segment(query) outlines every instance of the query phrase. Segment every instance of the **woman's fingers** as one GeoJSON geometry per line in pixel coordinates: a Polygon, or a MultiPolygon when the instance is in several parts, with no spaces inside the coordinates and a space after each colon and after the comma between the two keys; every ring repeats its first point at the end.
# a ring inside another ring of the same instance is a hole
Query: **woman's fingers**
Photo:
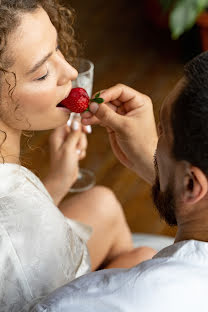
{"type": "Polygon", "coordinates": [[[80,139],[81,133],[81,125],[79,121],[77,120],[73,120],[71,128],[71,130],[68,134],[63,145],[63,148],[66,148],[68,151],[70,148],[75,150],[77,147],[80,139]]]}
{"type": "Polygon", "coordinates": [[[70,153],[74,152],[80,161],[82,159],[86,156],[86,151],[88,143],[87,140],[86,134],[82,132],[82,127],[80,121],[76,120],[72,121],[71,130],[68,135],[63,145],[63,149],[70,153]]]}
{"type": "Polygon", "coordinates": [[[69,127],[66,125],[59,127],[55,129],[52,133],[49,138],[50,148],[52,152],[55,152],[59,150],[62,146],[65,141],[65,140],[68,135],[70,131],[69,127]]]}
{"type": "Polygon", "coordinates": [[[86,150],[88,145],[87,136],[83,133],[82,132],[77,146],[77,150],[81,152],[78,152],[79,156],[79,158],[80,160],[84,158],[86,155],[86,150]]]}
{"type": "Polygon", "coordinates": [[[86,134],[91,134],[92,133],[92,129],[91,125],[82,125],[82,131],[86,134]]]}

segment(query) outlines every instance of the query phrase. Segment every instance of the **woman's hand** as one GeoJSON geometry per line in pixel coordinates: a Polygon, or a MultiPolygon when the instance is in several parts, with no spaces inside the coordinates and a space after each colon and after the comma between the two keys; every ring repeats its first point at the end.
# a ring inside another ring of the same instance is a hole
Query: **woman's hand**
{"type": "Polygon", "coordinates": [[[93,103],[90,104],[90,112],[86,112],[82,114],[82,121],[83,125],[89,125],[100,124],[105,127],[106,127],[109,134],[110,142],[114,153],[121,163],[135,172],[148,182],[152,184],[154,181],[154,173],[153,156],[156,149],[158,139],[157,134],[152,104],[151,99],[147,96],[138,92],[131,88],[121,84],[117,85],[101,92],[100,97],[104,98],[104,103],[100,105],[93,103]]]}
{"type": "Polygon", "coordinates": [[[74,120],[71,127],[66,125],[58,128],[53,131],[49,139],[50,149],[50,161],[49,172],[47,176],[43,182],[45,186],[53,198],[57,206],[60,202],[68,192],[71,187],[78,177],[79,166],[78,162],[86,156],[87,142],[86,134],[82,130],[82,126],[78,120],[74,120]]]}

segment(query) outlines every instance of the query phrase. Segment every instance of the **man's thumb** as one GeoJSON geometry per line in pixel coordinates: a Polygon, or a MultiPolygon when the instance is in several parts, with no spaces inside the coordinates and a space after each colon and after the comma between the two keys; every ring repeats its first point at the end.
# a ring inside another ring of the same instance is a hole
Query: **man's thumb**
{"type": "Polygon", "coordinates": [[[94,114],[101,122],[103,125],[109,127],[114,130],[119,130],[122,128],[123,120],[124,117],[115,112],[116,108],[114,105],[108,104],[102,103],[104,104],[98,104],[94,102],[92,102],[89,107],[90,112],[94,114]]]}

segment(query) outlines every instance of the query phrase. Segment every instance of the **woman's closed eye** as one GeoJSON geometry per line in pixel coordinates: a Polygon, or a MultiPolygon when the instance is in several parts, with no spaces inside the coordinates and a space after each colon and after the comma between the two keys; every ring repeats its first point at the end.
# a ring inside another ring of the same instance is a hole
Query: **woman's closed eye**
{"type": "MultiPolygon", "coordinates": [[[[37,79],[38,81],[42,81],[47,79],[46,78],[49,76],[49,72],[47,69],[47,73],[43,76],[37,79]]],[[[58,45],[56,48],[56,52],[57,52],[61,49],[60,48],[58,45]]]]}
{"type": "Polygon", "coordinates": [[[48,76],[49,74],[48,70],[47,73],[43,76],[37,79],[39,81],[45,80],[48,76]]]}

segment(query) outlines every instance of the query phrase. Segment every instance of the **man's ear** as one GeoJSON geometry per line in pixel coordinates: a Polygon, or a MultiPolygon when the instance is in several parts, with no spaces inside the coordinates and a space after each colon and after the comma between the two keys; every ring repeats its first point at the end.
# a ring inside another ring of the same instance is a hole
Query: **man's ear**
{"type": "Polygon", "coordinates": [[[208,181],[206,176],[199,168],[191,166],[192,167],[189,167],[184,178],[184,189],[182,197],[183,202],[187,204],[194,204],[198,202],[207,195],[208,189],[208,181]]]}

